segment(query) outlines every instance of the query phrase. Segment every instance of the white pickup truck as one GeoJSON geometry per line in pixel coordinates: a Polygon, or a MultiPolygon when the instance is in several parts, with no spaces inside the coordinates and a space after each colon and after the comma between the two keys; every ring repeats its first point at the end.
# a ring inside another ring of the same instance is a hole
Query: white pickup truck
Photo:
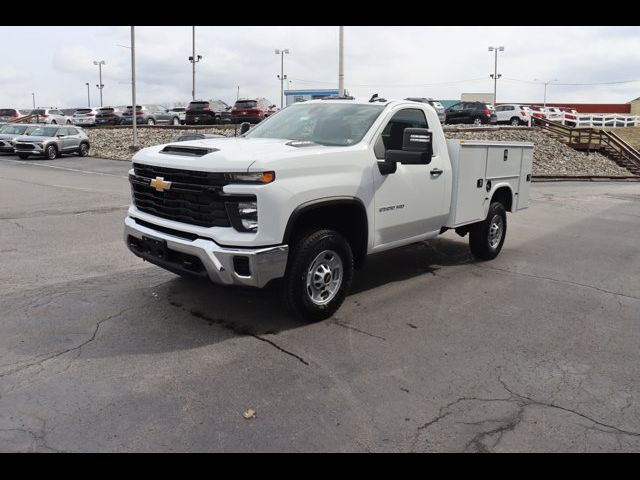
{"type": "Polygon", "coordinates": [[[491,259],[498,255],[506,238],[507,213],[527,208],[533,155],[533,144],[447,140],[434,109],[428,104],[409,101],[359,100],[346,97],[295,103],[237,137],[191,141],[148,147],[135,154],[129,175],[133,199],[125,221],[125,243],[134,254],[175,273],[205,277],[218,284],[261,287],[280,277],[283,302],[294,312],[310,321],[329,317],[340,307],[349,289],[354,270],[362,267],[368,255],[433,238],[451,228],[464,237],[469,232],[471,253],[478,259],[491,259]]]}

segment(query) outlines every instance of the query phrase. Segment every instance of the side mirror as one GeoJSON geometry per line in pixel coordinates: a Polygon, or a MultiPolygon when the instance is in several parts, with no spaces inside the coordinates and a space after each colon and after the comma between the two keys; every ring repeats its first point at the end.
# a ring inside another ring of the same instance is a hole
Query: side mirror
{"type": "Polygon", "coordinates": [[[240,133],[241,135],[245,133],[251,128],[251,124],[248,122],[242,122],[240,126],[240,133]]]}
{"type": "Polygon", "coordinates": [[[385,153],[385,162],[393,162],[410,165],[417,164],[430,164],[433,155],[432,144],[432,133],[430,130],[421,128],[405,128],[403,135],[403,143],[402,150],[387,150],[385,153]]]}

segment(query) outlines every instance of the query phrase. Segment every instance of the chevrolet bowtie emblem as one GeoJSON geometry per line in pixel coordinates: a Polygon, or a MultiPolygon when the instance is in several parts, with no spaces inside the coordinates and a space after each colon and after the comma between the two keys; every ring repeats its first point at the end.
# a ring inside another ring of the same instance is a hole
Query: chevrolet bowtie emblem
{"type": "Polygon", "coordinates": [[[165,181],[163,177],[155,177],[157,178],[151,180],[150,182],[150,186],[156,189],[157,191],[162,192],[162,191],[170,189],[171,187],[172,182],[168,181],[165,181]]]}

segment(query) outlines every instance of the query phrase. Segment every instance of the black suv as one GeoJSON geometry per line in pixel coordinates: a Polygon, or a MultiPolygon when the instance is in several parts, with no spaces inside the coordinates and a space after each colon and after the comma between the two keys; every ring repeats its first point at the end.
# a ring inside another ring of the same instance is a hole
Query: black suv
{"type": "Polygon", "coordinates": [[[213,101],[191,101],[186,111],[185,122],[186,125],[194,125],[199,124],[212,125],[222,123],[230,123],[231,119],[231,115],[230,113],[231,107],[221,100],[217,100],[213,101]]]}
{"type": "Polygon", "coordinates": [[[497,124],[497,116],[493,106],[483,102],[459,102],[446,109],[446,124],[472,124],[476,125],[489,124],[497,124]]]}

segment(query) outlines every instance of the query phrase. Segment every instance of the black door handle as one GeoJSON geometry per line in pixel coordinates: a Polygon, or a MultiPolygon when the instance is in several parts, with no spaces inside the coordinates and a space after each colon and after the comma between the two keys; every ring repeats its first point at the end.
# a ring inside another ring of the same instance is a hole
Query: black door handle
{"type": "Polygon", "coordinates": [[[430,174],[434,176],[438,176],[442,174],[443,172],[443,170],[436,168],[435,168],[430,171],[430,174]]]}

